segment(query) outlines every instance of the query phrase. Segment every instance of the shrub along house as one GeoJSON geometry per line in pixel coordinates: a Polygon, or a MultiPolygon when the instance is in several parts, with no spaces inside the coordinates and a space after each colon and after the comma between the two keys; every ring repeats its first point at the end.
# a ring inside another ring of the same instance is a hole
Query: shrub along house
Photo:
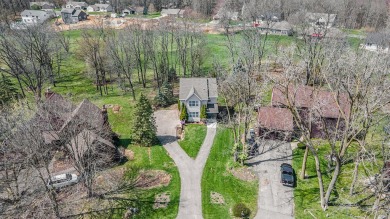
{"type": "Polygon", "coordinates": [[[215,78],[180,78],[180,88],[179,99],[182,104],[187,108],[188,118],[188,122],[200,122],[200,117],[202,105],[206,107],[207,118],[216,118],[218,112],[218,108],[217,97],[218,99],[217,83],[215,78]]]}

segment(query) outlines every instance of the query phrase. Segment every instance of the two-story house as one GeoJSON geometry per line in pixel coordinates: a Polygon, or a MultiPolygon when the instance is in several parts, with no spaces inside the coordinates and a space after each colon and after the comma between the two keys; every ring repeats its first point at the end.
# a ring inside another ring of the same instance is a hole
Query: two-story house
{"type": "Polygon", "coordinates": [[[182,104],[187,108],[188,118],[188,122],[199,122],[200,120],[201,109],[204,104],[206,107],[207,118],[216,118],[218,111],[218,103],[217,101],[218,95],[216,78],[180,78],[180,88],[179,99],[182,104]]]}

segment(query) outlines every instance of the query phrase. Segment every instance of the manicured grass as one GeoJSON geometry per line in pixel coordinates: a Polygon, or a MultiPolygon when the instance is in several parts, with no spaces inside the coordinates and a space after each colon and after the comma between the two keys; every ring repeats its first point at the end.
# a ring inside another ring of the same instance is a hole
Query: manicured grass
{"type": "Polygon", "coordinates": [[[230,130],[223,128],[218,128],[216,137],[204,170],[202,181],[202,198],[203,218],[220,219],[233,218],[229,210],[237,203],[243,203],[251,209],[251,218],[256,214],[257,208],[258,182],[246,182],[236,178],[227,170],[228,167],[233,158],[231,153],[233,144],[233,139],[230,130]],[[221,205],[211,204],[210,195],[211,192],[216,192],[221,194],[224,198],[225,203],[221,205]]]}
{"type": "MultiPolygon", "coordinates": [[[[293,166],[296,172],[297,178],[297,186],[294,190],[295,214],[295,218],[313,218],[312,214],[317,218],[354,218],[365,215],[362,207],[348,206],[350,204],[354,204],[366,197],[366,193],[362,192],[353,196],[349,196],[349,190],[352,179],[352,175],[354,166],[354,162],[349,162],[344,166],[337,182],[336,187],[331,196],[330,200],[333,204],[325,212],[320,208],[319,188],[315,168],[314,158],[309,154],[306,171],[308,179],[303,180],[299,179],[304,152],[305,151],[304,146],[293,150],[293,166]]],[[[330,181],[332,172],[328,173],[327,170],[327,165],[328,161],[324,158],[329,152],[329,145],[323,144],[320,148],[319,146],[317,152],[319,156],[323,175],[323,180],[326,188],[330,181]]],[[[359,180],[364,180],[365,178],[363,169],[359,169],[359,180]]],[[[354,153],[357,149],[357,147],[351,146],[349,153],[354,153]]],[[[367,162],[364,164],[375,168],[374,164],[367,162]]],[[[362,191],[362,188],[357,188],[356,191],[362,191]]],[[[370,203],[372,200],[368,200],[370,203]]],[[[362,204],[367,204],[363,202],[362,204]]]]}
{"type": "Polygon", "coordinates": [[[189,124],[185,126],[185,137],[183,140],[179,141],[179,144],[184,150],[191,158],[195,158],[197,155],[202,145],[205,138],[207,132],[207,128],[205,125],[193,124],[189,124]]]}

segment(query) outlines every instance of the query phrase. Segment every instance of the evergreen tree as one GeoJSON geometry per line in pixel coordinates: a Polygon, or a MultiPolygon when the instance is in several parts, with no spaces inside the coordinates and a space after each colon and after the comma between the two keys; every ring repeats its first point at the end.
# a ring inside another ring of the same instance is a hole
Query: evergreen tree
{"type": "Polygon", "coordinates": [[[165,82],[164,82],[161,87],[158,93],[154,99],[156,105],[159,106],[166,107],[170,105],[172,103],[173,99],[173,92],[172,87],[169,83],[165,82]]]}
{"type": "Polygon", "coordinates": [[[1,75],[0,82],[0,105],[6,104],[7,103],[13,99],[17,94],[17,90],[11,80],[2,73],[1,75]]]}
{"type": "Polygon", "coordinates": [[[200,119],[206,119],[207,117],[206,109],[206,105],[202,105],[200,113],[200,119]]]}
{"type": "Polygon", "coordinates": [[[186,121],[188,120],[188,116],[187,109],[185,105],[182,105],[181,109],[182,108],[180,116],[180,120],[182,121],[186,121]]]}
{"type": "Polygon", "coordinates": [[[153,111],[150,103],[146,97],[142,94],[136,105],[135,110],[133,116],[134,117],[132,127],[132,132],[133,132],[132,136],[134,142],[143,146],[151,146],[156,139],[156,131],[157,131],[155,123],[155,119],[153,115],[153,111]]]}

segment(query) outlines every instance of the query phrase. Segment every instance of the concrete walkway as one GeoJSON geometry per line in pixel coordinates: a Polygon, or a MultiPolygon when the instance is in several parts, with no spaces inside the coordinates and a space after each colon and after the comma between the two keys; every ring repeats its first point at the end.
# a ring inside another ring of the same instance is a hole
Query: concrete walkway
{"type": "Polygon", "coordinates": [[[259,155],[247,161],[246,163],[251,166],[252,170],[257,173],[259,180],[259,186],[258,209],[255,219],[294,219],[294,205],[293,188],[283,186],[280,181],[281,180],[280,165],[283,163],[287,163],[291,164],[292,152],[290,143],[288,143],[277,141],[263,141],[259,148],[259,155]]]}
{"type": "Polygon", "coordinates": [[[205,139],[195,160],[189,157],[176,141],[175,128],[179,124],[178,114],[176,110],[163,110],[155,112],[157,128],[157,134],[160,141],[178,167],[181,181],[181,188],[179,210],[177,218],[180,219],[202,219],[201,184],[201,180],[204,167],[211,149],[216,132],[216,123],[209,124],[207,127],[207,133],[205,139]]]}

